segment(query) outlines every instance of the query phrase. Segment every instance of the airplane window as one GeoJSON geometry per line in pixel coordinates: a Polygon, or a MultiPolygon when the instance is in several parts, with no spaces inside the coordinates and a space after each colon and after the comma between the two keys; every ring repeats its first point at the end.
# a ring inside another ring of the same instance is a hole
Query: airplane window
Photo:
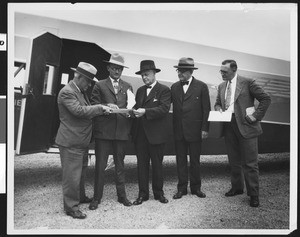
{"type": "Polygon", "coordinates": [[[61,84],[64,85],[68,84],[69,74],[63,73],[62,72],[61,80],[61,84]]]}
{"type": "Polygon", "coordinates": [[[46,69],[44,79],[43,95],[54,95],[53,90],[54,77],[56,69],[56,67],[51,65],[46,64],[46,69]]]}

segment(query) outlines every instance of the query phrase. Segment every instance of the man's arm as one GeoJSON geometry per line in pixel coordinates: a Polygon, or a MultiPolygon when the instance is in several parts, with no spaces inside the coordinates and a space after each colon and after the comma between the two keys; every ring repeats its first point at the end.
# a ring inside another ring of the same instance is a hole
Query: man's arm
{"type": "Polygon", "coordinates": [[[255,111],[252,115],[256,120],[261,121],[265,114],[268,108],[271,103],[271,98],[263,89],[263,88],[256,83],[255,80],[252,80],[249,85],[250,94],[259,101],[259,104],[255,111]]]}
{"type": "Polygon", "coordinates": [[[69,91],[65,91],[60,94],[60,101],[68,110],[71,113],[76,117],[83,118],[88,118],[90,119],[98,115],[102,115],[102,114],[110,112],[110,110],[107,106],[97,105],[84,106],[80,104],[74,93],[73,93],[69,91]]]}

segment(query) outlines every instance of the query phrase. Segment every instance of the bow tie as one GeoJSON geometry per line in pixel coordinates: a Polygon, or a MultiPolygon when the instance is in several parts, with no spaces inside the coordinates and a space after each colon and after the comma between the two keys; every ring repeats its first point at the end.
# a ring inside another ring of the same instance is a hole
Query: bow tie
{"type": "Polygon", "coordinates": [[[183,86],[184,85],[188,85],[189,83],[189,81],[181,81],[181,85],[183,86]]]}
{"type": "Polygon", "coordinates": [[[145,85],[147,89],[151,89],[153,87],[150,85],[145,85]]]}

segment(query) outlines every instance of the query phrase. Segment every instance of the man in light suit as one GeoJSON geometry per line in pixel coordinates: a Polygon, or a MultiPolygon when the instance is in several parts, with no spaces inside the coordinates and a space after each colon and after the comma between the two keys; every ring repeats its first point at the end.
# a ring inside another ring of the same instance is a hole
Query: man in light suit
{"type": "Polygon", "coordinates": [[[227,149],[228,156],[231,169],[231,189],[224,195],[228,197],[243,194],[244,184],[244,178],[246,184],[247,194],[250,198],[250,207],[259,207],[259,184],[258,149],[257,138],[262,132],[260,121],[264,116],[271,102],[270,96],[252,79],[243,77],[237,74],[237,63],[233,60],[223,60],[220,72],[224,81],[219,85],[217,97],[214,109],[221,112],[226,111],[232,113],[232,117],[231,122],[225,123],[224,128],[225,142],[227,149]],[[254,99],[259,101],[258,107],[254,108],[254,99]]]}
{"type": "MultiPolygon", "coordinates": [[[[107,164],[108,156],[113,153],[113,157],[115,166],[115,178],[118,200],[118,202],[123,204],[125,206],[131,206],[132,204],[127,198],[125,190],[125,174],[124,167],[125,149],[126,143],[130,137],[131,121],[126,113],[111,113],[113,114],[97,116],[94,120],[93,134],[95,139],[95,152],[96,158],[95,171],[94,194],[93,201],[89,204],[89,209],[93,210],[97,209],[103,195],[104,180],[105,174],[105,169],[107,164]]],[[[124,57],[117,53],[113,53],[109,61],[105,61],[107,64],[107,69],[109,72],[109,77],[96,83],[92,91],[91,100],[92,104],[104,104],[114,109],[124,109],[127,105],[127,90],[132,91],[132,86],[121,79],[121,75],[124,68],[124,57]]]]}
{"type": "Polygon", "coordinates": [[[205,193],[201,191],[200,159],[202,139],[207,138],[209,128],[208,117],[210,109],[210,100],[208,88],[206,84],[192,76],[194,70],[199,69],[194,66],[194,60],[191,58],[184,57],[179,60],[178,66],[174,66],[177,70],[179,81],[175,83],[171,86],[171,90],[173,106],[173,125],[175,141],[176,158],[178,179],[177,192],[173,197],[173,199],[178,199],[187,194],[188,178],[190,172],[190,185],[191,193],[201,198],[205,198],[206,197],[205,193]],[[190,167],[188,172],[187,154],[189,154],[190,160],[190,167]]]}
{"type": "Polygon", "coordinates": [[[133,205],[139,205],[143,202],[149,200],[149,168],[150,160],[151,158],[152,172],[152,188],[155,200],[157,200],[164,204],[169,202],[164,196],[163,187],[163,166],[164,146],[168,139],[169,135],[167,130],[168,124],[167,116],[170,108],[171,98],[170,90],[167,86],[163,85],[156,81],[156,73],[160,72],[161,70],[155,67],[154,61],[150,60],[143,60],[140,64],[140,71],[136,72],[136,74],[141,76],[145,85],[139,88],[136,95],[136,103],[134,107],[133,113],[135,117],[132,130],[132,136],[135,144],[137,157],[139,192],[138,198],[134,201],[133,205]]]}
{"type": "Polygon", "coordinates": [[[79,210],[79,203],[87,203],[92,200],[85,195],[84,181],[88,160],[88,147],[91,141],[92,129],[92,118],[99,115],[112,111],[109,107],[100,105],[91,105],[88,98],[84,92],[90,87],[97,72],[96,68],[90,64],[81,61],[76,69],[70,68],[75,71],[73,80],[72,80],[60,90],[58,97],[58,105],[60,121],[60,124],[56,138],[56,143],[59,147],[62,167],[62,175],[63,195],[64,209],[67,215],[71,216],[78,219],[83,219],[87,216],[79,210]]]}

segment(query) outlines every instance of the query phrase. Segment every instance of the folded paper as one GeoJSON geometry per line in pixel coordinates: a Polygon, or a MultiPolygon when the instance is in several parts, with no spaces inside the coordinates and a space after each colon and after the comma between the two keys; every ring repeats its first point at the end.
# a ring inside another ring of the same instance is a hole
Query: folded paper
{"type": "Polygon", "coordinates": [[[232,113],[230,112],[224,112],[214,111],[210,111],[208,121],[225,122],[229,122],[231,121],[232,113]]]}

